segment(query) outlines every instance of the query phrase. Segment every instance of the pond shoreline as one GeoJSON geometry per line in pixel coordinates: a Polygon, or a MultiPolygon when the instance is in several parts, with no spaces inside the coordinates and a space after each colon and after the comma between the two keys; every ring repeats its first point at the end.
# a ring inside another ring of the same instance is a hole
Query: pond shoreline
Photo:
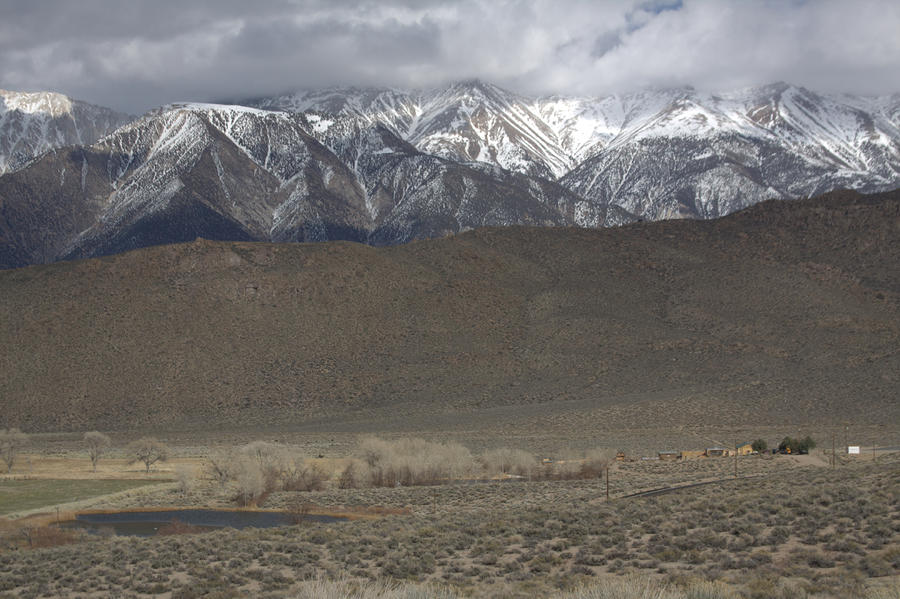
{"type": "Polygon", "coordinates": [[[348,521],[345,517],[324,515],[314,515],[306,511],[244,510],[223,509],[164,509],[113,511],[99,511],[75,514],[74,518],[61,521],[57,524],[61,528],[82,529],[90,533],[103,534],[110,531],[119,536],[154,536],[174,526],[176,530],[186,528],[199,532],[210,531],[228,528],[236,529],[253,528],[271,528],[309,523],[330,523],[348,521]]]}
{"type": "Polygon", "coordinates": [[[15,521],[32,526],[49,526],[78,520],[80,516],[123,514],[136,513],[150,513],[197,510],[233,513],[258,513],[281,514],[301,518],[305,516],[332,518],[339,521],[364,520],[373,520],[392,515],[409,515],[411,510],[404,508],[393,508],[378,506],[369,506],[329,508],[308,504],[308,509],[298,510],[251,507],[223,507],[183,505],[132,507],[120,509],[61,509],[53,511],[42,511],[25,515],[18,518],[9,518],[10,521],[15,521]]]}

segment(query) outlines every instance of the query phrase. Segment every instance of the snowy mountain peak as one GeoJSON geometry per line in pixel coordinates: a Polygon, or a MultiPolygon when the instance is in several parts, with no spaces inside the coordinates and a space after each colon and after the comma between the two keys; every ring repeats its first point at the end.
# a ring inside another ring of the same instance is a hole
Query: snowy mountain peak
{"type": "Polygon", "coordinates": [[[385,88],[337,88],[314,91],[308,91],[249,102],[253,106],[263,109],[299,112],[315,111],[359,119],[366,124],[380,123],[421,151],[456,161],[488,162],[510,170],[555,179],[575,165],[566,152],[561,149],[554,133],[531,108],[527,99],[492,84],[476,80],[468,80],[437,88],[407,91],[385,88]]]}
{"type": "Polygon", "coordinates": [[[73,103],[71,99],[64,95],[52,92],[16,92],[0,89],[0,113],[11,111],[17,111],[24,114],[32,114],[41,113],[56,117],[67,115],[72,112],[73,103]]]}
{"type": "Polygon", "coordinates": [[[71,99],[64,95],[51,92],[16,92],[0,90],[0,174],[20,168],[42,153],[67,145],[92,143],[122,125],[130,121],[132,117],[101,107],[71,99]]]}
{"type": "Polygon", "coordinates": [[[171,103],[163,106],[152,112],[160,114],[172,111],[183,111],[207,113],[217,112],[221,113],[225,112],[251,114],[262,116],[280,111],[267,110],[235,104],[203,103],[199,102],[181,102],[177,103],[171,103]]]}
{"type": "Polygon", "coordinates": [[[484,82],[478,79],[470,79],[454,83],[442,89],[432,90],[440,95],[452,95],[459,99],[471,99],[475,101],[483,101],[504,102],[506,98],[514,97],[514,93],[493,84],[484,82]]]}

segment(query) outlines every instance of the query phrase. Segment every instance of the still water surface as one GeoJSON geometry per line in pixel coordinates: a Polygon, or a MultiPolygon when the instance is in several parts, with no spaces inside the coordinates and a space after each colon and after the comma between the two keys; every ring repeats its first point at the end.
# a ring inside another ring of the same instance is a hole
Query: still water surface
{"type": "MultiPolygon", "coordinates": [[[[232,511],[204,509],[180,509],[161,511],[133,511],[97,514],[78,514],[75,521],[65,522],[62,526],[82,528],[92,532],[99,532],[112,529],[117,535],[134,536],[153,536],[163,527],[175,521],[185,524],[210,530],[228,527],[237,529],[250,527],[263,528],[292,525],[296,523],[296,515],[280,512],[232,511]]],[[[347,520],[342,517],[311,515],[304,515],[303,522],[333,522],[347,520]]]]}

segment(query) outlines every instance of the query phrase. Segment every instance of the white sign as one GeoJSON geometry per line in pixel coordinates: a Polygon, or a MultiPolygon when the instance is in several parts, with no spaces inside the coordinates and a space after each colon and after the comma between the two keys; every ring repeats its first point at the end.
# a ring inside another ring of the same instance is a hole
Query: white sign
{"type": "Polygon", "coordinates": [[[854,455],[853,454],[859,455],[860,453],[860,447],[858,446],[848,446],[848,454],[854,455]]]}

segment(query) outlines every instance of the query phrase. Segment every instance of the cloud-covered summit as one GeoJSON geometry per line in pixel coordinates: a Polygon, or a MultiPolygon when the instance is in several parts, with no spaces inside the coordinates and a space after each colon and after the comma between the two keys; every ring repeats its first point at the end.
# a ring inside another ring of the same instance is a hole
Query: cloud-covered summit
{"type": "Polygon", "coordinates": [[[241,0],[134,0],[130,2],[37,0],[0,5],[0,89],[53,90],[134,113],[178,100],[232,99],[334,85],[422,87],[475,76],[526,93],[601,94],[647,87],[693,86],[711,89],[728,89],[784,79],[822,91],[876,94],[895,92],[900,75],[900,5],[891,0],[739,2],[735,0],[569,1],[462,0],[455,2],[399,0],[358,1],[282,0],[248,3],[241,0]]]}

